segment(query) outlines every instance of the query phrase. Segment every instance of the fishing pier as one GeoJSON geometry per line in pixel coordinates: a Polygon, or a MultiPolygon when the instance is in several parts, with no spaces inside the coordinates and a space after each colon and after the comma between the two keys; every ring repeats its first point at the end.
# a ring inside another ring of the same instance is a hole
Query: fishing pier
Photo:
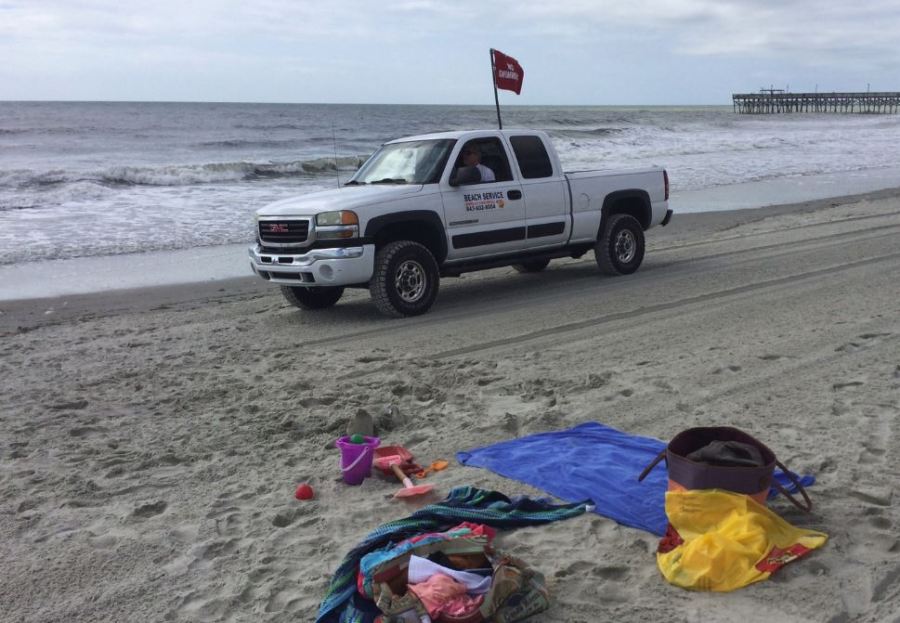
{"type": "Polygon", "coordinates": [[[757,93],[732,94],[734,112],[742,114],[820,113],[894,114],[900,112],[900,92],[871,92],[791,93],[776,89],[764,89],[757,93]]]}

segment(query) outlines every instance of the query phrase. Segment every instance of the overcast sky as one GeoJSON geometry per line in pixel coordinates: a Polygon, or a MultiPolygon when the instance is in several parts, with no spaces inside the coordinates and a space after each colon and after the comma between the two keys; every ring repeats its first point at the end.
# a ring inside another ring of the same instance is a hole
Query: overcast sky
{"type": "Polygon", "coordinates": [[[378,2],[370,0],[57,0],[0,0],[0,99],[304,102],[468,104],[493,104],[488,49],[494,47],[518,59],[526,72],[521,96],[501,91],[502,104],[730,104],[731,92],[754,91],[771,84],[794,91],[871,90],[900,90],[900,2],[896,0],[727,0],[415,0],[378,2]]]}

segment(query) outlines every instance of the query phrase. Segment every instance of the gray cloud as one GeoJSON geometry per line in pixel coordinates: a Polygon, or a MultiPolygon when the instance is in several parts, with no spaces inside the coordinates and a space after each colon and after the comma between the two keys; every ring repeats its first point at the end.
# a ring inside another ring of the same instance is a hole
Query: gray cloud
{"type": "MultiPolygon", "coordinates": [[[[378,95],[417,101],[427,84],[391,83],[389,91],[382,76],[431,75],[435,101],[478,99],[484,86],[468,84],[483,77],[487,47],[497,47],[527,62],[527,100],[538,92],[544,101],[566,96],[537,89],[567,77],[568,68],[588,57],[595,59],[589,80],[621,80],[617,67],[644,91],[623,83],[618,92],[622,97],[656,99],[660,94],[645,90],[672,83],[669,75],[660,74],[662,65],[709,84],[694,93],[724,92],[730,85],[714,85],[715,71],[727,76],[724,63],[750,75],[793,76],[821,81],[830,72],[835,83],[859,75],[888,84],[900,64],[895,32],[900,32],[900,8],[895,1],[876,0],[853,4],[806,0],[601,0],[517,0],[436,2],[432,0],[404,0],[381,3],[353,0],[329,3],[306,0],[158,0],[154,3],[105,0],[32,0],[28,2],[0,2],[0,52],[8,61],[0,70],[0,97],[82,97],[95,90],[98,97],[116,97],[115,84],[91,76],[140,74],[145,83],[139,91],[121,90],[121,99],[159,92],[161,98],[177,98],[180,85],[189,80],[211,99],[233,93],[238,86],[215,80],[242,81],[241,72],[253,73],[253,91],[243,98],[310,98],[330,102],[366,88],[378,95]],[[350,75],[360,83],[353,92],[342,85],[350,75]],[[30,79],[41,88],[23,84],[30,79]]],[[[585,97],[597,89],[576,91],[572,96],[585,97]]]]}
{"type": "Polygon", "coordinates": [[[632,0],[628,2],[597,2],[593,0],[560,0],[553,2],[530,0],[502,0],[487,7],[482,1],[459,0],[451,4],[422,0],[376,3],[354,0],[326,4],[285,0],[226,1],[202,0],[159,0],[153,3],[121,2],[109,0],[45,0],[36,2],[3,4],[4,18],[0,23],[0,38],[40,41],[65,39],[74,47],[86,39],[141,43],[192,37],[200,42],[217,37],[251,38],[270,37],[278,39],[344,37],[381,39],[385,36],[415,35],[413,27],[451,34],[463,28],[478,32],[511,28],[549,29],[555,32],[600,32],[613,26],[638,35],[664,33],[674,49],[700,55],[769,55],[784,52],[830,53],[842,41],[852,41],[855,48],[884,54],[900,29],[900,4],[879,0],[864,3],[824,3],[805,0],[632,0]]]}

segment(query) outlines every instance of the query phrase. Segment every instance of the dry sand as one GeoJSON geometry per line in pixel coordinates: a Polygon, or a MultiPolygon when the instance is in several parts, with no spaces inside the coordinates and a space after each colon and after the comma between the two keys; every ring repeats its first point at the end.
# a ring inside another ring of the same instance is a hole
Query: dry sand
{"type": "MultiPolygon", "coordinates": [[[[535,620],[559,622],[636,621],[900,621],[900,513],[895,492],[900,463],[900,191],[871,195],[753,211],[676,216],[669,228],[651,230],[644,268],[628,278],[601,278],[591,258],[554,262],[544,274],[520,275],[506,268],[444,281],[436,307],[425,317],[396,321],[378,317],[365,292],[350,292],[335,309],[307,314],[288,306],[274,289],[254,280],[0,304],[0,560],[0,618],[4,621],[205,621],[310,620],[342,555],[371,529],[412,509],[388,498],[398,484],[373,477],[357,488],[340,484],[333,441],[357,408],[378,415],[391,404],[395,413],[379,422],[386,442],[404,444],[426,462],[486,443],[596,420],[632,433],[666,438],[691,425],[732,424],[764,439],[792,469],[816,474],[815,513],[806,517],[780,499],[771,506],[795,525],[822,530],[832,537],[824,548],[784,568],[773,579],[730,594],[689,593],[664,583],[654,565],[655,537],[594,514],[501,535],[500,545],[534,564],[548,579],[555,605],[535,620]],[[296,502],[292,490],[304,480],[316,487],[316,501],[296,502]]],[[[455,462],[432,480],[443,491],[461,483],[493,488],[509,494],[542,492],[455,462]]]]}

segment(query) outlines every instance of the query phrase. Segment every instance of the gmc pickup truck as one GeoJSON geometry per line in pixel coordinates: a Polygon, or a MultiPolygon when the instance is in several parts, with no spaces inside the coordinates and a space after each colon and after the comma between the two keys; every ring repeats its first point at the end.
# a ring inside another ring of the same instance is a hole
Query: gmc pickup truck
{"type": "Polygon", "coordinates": [[[543,131],[501,130],[447,132],[402,138],[383,144],[342,188],[282,200],[259,209],[256,214],[257,243],[249,249],[251,267],[258,276],[279,286],[288,302],[303,309],[322,309],[336,304],[347,287],[368,288],[379,312],[396,317],[421,315],[430,309],[438,293],[440,278],[488,268],[512,266],[521,273],[541,272],[553,258],[579,257],[592,250],[601,271],[614,276],[636,272],[644,257],[644,231],[655,225],[666,225],[671,217],[667,172],[660,168],[613,171],[579,171],[564,173],[553,145],[543,131]]]}

